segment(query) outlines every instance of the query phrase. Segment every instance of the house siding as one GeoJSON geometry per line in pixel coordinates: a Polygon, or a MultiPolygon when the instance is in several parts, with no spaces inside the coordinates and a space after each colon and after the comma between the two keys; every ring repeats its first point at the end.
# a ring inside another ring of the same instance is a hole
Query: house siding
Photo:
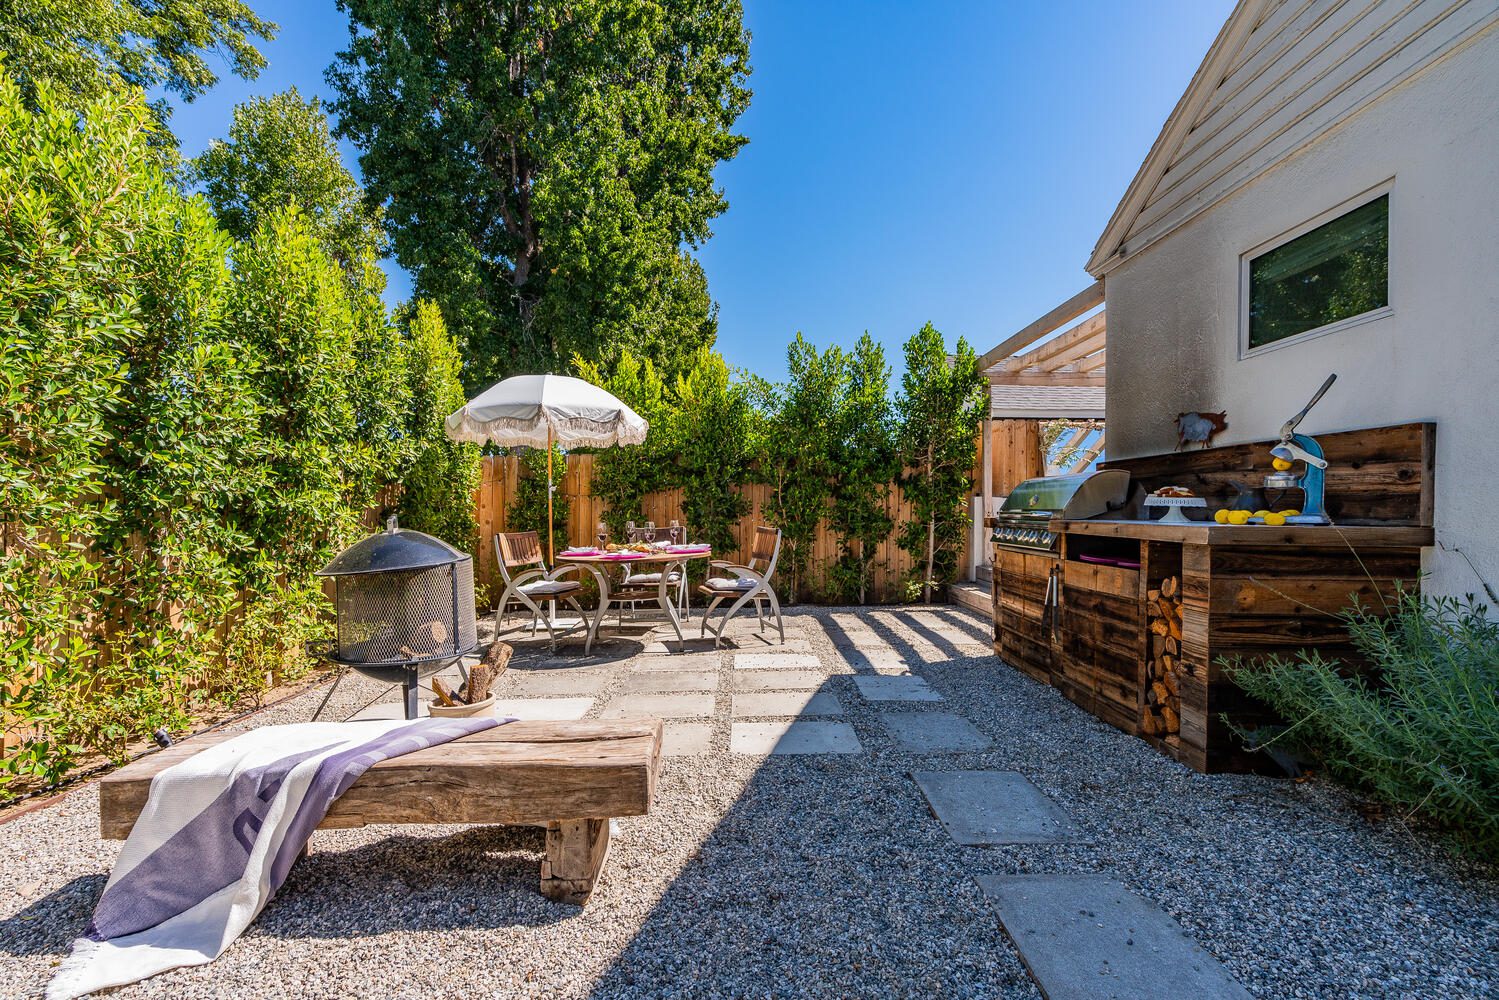
{"type": "Polygon", "coordinates": [[[1267,9],[1231,59],[1220,83],[1195,117],[1193,124],[1123,239],[1127,255],[1140,252],[1171,233],[1385,93],[1408,80],[1499,21],[1499,0],[1283,0],[1267,9]]]}
{"type": "Polygon", "coordinates": [[[1169,451],[1175,444],[1174,416],[1181,411],[1227,409],[1229,427],[1214,443],[1229,444],[1271,438],[1331,371],[1340,379],[1301,426],[1310,434],[1420,420],[1437,421],[1436,545],[1424,557],[1431,591],[1453,594],[1481,591],[1478,575],[1499,589],[1499,317],[1499,32],[1491,27],[1377,100],[1151,247],[1124,260],[1107,278],[1110,341],[1107,417],[1111,459],[1169,451]],[[1240,358],[1240,255],[1390,180],[1390,315],[1342,330],[1240,358]]]}

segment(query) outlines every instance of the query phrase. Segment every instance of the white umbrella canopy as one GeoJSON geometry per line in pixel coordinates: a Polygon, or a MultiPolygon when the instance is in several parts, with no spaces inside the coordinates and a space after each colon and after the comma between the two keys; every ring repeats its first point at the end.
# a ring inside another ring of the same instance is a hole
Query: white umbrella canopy
{"type": "Polygon", "coordinates": [[[451,440],[481,444],[491,442],[502,447],[527,446],[547,448],[548,462],[548,562],[553,562],[552,444],[568,447],[601,447],[640,444],[645,440],[649,423],[624,403],[598,386],[573,377],[544,374],[512,376],[490,387],[445,419],[445,432],[451,440]]]}
{"type": "Polygon", "coordinates": [[[643,443],[649,424],[624,403],[600,387],[577,378],[546,374],[512,376],[486,389],[446,419],[446,433],[453,440],[483,444],[489,442],[505,447],[524,445],[545,448],[557,443],[566,447],[602,447],[643,443]]]}

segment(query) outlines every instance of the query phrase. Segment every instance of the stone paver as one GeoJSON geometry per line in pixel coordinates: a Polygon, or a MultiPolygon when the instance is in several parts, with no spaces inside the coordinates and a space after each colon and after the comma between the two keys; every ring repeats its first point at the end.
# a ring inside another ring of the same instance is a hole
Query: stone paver
{"type": "Polygon", "coordinates": [[[840,653],[845,662],[855,671],[896,676],[911,674],[911,663],[900,654],[887,646],[882,648],[841,648],[840,653]]]}
{"type": "Polygon", "coordinates": [[[742,652],[757,652],[770,651],[794,653],[813,653],[813,646],[808,640],[788,638],[783,644],[772,633],[764,636],[758,635],[735,636],[736,648],[742,652]]]}
{"type": "Polygon", "coordinates": [[[799,691],[763,691],[733,695],[731,713],[735,718],[755,717],[843,715],[843,708],[836,696],[825,692],[799,691]]]}
{"type": "Polygon", "coordinates": [[[790,653],[735,653],[734,658],[734,667],[738,669],[817,669],[822,667],[817,655],[790,653]]]}
{"type": "Polygon", "coordinates": [[[712,671],[648,671],[627,675],[624,679],[623,690],[632,693],[675,692],[686,691],[710,691],[716,689],[718,682],[718,674],[712,671]]]}
{"type": "Polygon", "coordinates": [[[881,723],[905,749],[917,752],[961,751],[982,749],[991,745],[992,741],[961,716],[938,712],[895,712],[881,714],[881,723]]]}
{"type": "Polygon", "coordinates": [[[1069,817],[1018,771],[951,771],[947,772],[917,772],[912,775],[936,816],[956,843],[967,846],[1065,842],[1081,840],[1069,817]]]}
{"type": "Polygon", "coordinates": [[[638,671],[662,671],[717,670],[721,664],[720,654],[715,652],[688,653],[644,655],[635,658],[631,668],[638,671]]]}
{"type": "Polygon", "coordinates": [[[735,722],[731,728],[730,748],[732,752],[759,755],[844,754],[861,753],[863,749],[852,726],[842,722],[814,721],[795,721],[791,722],[735,722]]]}
{"type": "Polygon", "coordinates": [[[713,636],[698,638],[695,629],[690,630],[684,629],[684,640],[679,642],[674,636],[669,639],[653,639],[644,645],[642,652],[649,656],[657,656],[667,654],[715,653],[720,650],[733,650],[738,643],[730,637],[725,637],[716,651],[713,636]]]}
{"type": "Polygon", "coordinates": [[[610,701],[601,714],[601,718],[610,719],[633,716],[668,718],[708,718],[714,714],[714,698],[713,694],[677,693],[673,694],[629,694],[618,697],[610,701]]]}
{"type": "Polygon", "coordinates": [[[713,726],[709,723],[681,722],[667,722],[664,726],[662,754],[669,757],[697,755],[710,752],[713,726]]]}
{"type": "Polygon", "coordinates": [[[1112,1000],[1116,998],[1193,998],[1197,1000],[1249,1000],[1250,994],[1163,909],[1136,895],[1115,880],[1099,875],[1052,874],[1048,875],[982,876],[977,879],[1045,997],[1074,1000],[1112,1000]]]}
{"type": "Polygon", "coordinates": [[[828,677],[820,671],[808,670],[766,670],[739,672],[734,673],[734,686],[736,690],[782,690],[819,688],[828,681],[828,677]]]}
{"type": "Polygon", "coordinates": [[[930,687],[924,678],[916,675],[902,676],[878,676],[856,675],[853,679],[861,695],[866,699],[872,701],[943,701],[942,696],[930,687]]]}
{"type": "Polygon", "coordinates": [[[605,673],[597,671],[584,673],[559,670],[523,671],[512,669],[503,673],[495,686],[499,693],[510,696],[596,695],[603,689],[608,679],[605,673]]]}

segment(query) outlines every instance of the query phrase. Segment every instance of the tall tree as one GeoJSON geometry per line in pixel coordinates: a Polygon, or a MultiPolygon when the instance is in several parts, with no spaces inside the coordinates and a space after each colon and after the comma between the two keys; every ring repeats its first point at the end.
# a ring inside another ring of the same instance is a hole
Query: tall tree
{"type": "Polygon", "coordinates": [[[387,246],[379,208],[369,205],[357,180],[344,165],[319,99],[306,100],[293,88],[269,97],[257,97],[235,107],[227,139],[213,141],[207,150],[189,164],[189,177],[201,187],[222,227],[237,240],[249,239],[265,217],[294,204],[330,255],[342,265],[354,285],[379,293],[384,287],[384,276],[377,265],[387,246]]]}
{"type": "Polygon", "coordinates": [[[351,18],[351,40],[327,75],[338,96],[339,134],[362,148],[361,166],[372,198],[386,205],[397,258],[413,274],[416,294],[436,300],[466,350],[466,379],[471,389],[514,371],[561,370],[575,352],[588,360],[611,361],[623,347],[654,361],[668,379],[684,372],[699,346],[711,345],[716,333],[715,310],[693,250],[710,236],[709,222],[727,208],[711,172],[746,142],[731,129],[748,104],[748,41],[739,0],[463,0],[437,5],[406,0],[339,0],[351,18]]]}
{"type": "MultiPolygon", "coordinates": [[[[15,0],[0,5],[0,51],[5,53],[25,92],[34,95],[35,84],[45,80],[80,99],[95,96],[117,81],[147,90],[159,86],[189,102],[213,86],[218,78],[207,59],[209,53],[225,61],[234,75],[253,80],[267,63],[254,42],[273,39],[279,26],[261,19],[241,0],[15,0]]],[[[152,106],[164,120],[168,104],[163,99],[152,106]]]]}
{"type": "Polygon", "coordinates": [[[759,454],[761,472],[767,477],[772,490],[767,512],[770,522],[782,530],[782,559],[788,584],[788,600],[795,602],[808,588],[807,574],[818,529],[828,511],[839,403],[847,388],[847,355],[835,346],[821,353],[799,333],[787,350],[788,379],[785,385],[767,389],[762,407],[766,416],[759,454]]]}
{"type": "Polygon", "coordinates": [[[898,410],[902,415],[900,454],[907,473],[900,480],[915,515],[901,528],[900,544],[923,564],[922,585],[923,602],[931,602],[933,588],[953,578],[967,520],[964,501],[972,486],[971,473],[975,458],[977,428],[984,406],[984,382],[974,350],[960,337],[954,355],[946,352],[942,336],[929,322],[904,345],[906,364],[898,410]]]}
{"type": "Polygon", "coordinates": [[[891,481],[898,470],[889,396],[890,369],[885,360],[883,349],[866,331],[847,356],[847,377],[833,412],[834,432],[831,440],[829,525],[839,540],[840,557],[830,573],[831,588],[839,599],[854,599],[865,604],[871,584],[878,546],[888,537],[895,526],[886,506],[891,481]]]}

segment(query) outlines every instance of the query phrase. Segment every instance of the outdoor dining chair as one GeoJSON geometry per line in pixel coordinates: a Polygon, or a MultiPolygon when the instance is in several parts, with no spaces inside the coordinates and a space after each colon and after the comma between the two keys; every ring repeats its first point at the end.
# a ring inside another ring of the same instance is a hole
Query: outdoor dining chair
{"type": "MultiPolygon", "coordinates": [[[[690,610],[688,604],[688,586],[686,574],[680,567],[668,572],[668,587],[676,587],[678,614],[684,619],[690,616],[690,610]]],[[[658,586],[661,581],[661,572],[632,572],[628,564],[625,564],[623,583],[627,587],[641,587],[658,586]]],[[[653,540],[646,538],[647,529],[636,528],[628,532],[627,541],[631,543],[653,540]]],[[[621,622],[623,618],[624,603],[629,603],[633,615],[636,605],[640,602],[620,602],[621,622]]],[[[683,541],[687,537],[683,528],[683,541]]]]}
{"type": "Polygon", "coordinates": [[[785,642],[784,628],[778,599],[769,582],[775,571],[781,546],[781,530],[757,525],[748,565],[742,565],[716,560],[710,562],[710,573],[728,571],[734,576],[709,576],[698,592],[710,600],[704,611],[701,636],[708,632],[713,611],[724,601],[733,600],[714,633],[716,648],[720,645],[723,633],[730,619],[750,602],[754,602],[761,632],[765,630],[765,604],[773,611],[781,642],[785,642]]]}
{"type": "Polygon", "coordinates": [[[538,623],[546,627],[554,651],[558,639],[578,629],[587,629],[587,616],[576,597],[582,590],[581,581],[561,579],[568,573],[582,574],[584,567],[574,564],[548,570],[545,564],[541,543],[537,531],[510,533],[497,533],[494,537],[496,559],[505,588],[495,608],[497,632],[511,603],[517,603],[532,612],[532,634],[538,630],[538,623]],[[555,620],[556,604],[560,599],[578,614],[578,622],[557,632],[555,620]]]}

